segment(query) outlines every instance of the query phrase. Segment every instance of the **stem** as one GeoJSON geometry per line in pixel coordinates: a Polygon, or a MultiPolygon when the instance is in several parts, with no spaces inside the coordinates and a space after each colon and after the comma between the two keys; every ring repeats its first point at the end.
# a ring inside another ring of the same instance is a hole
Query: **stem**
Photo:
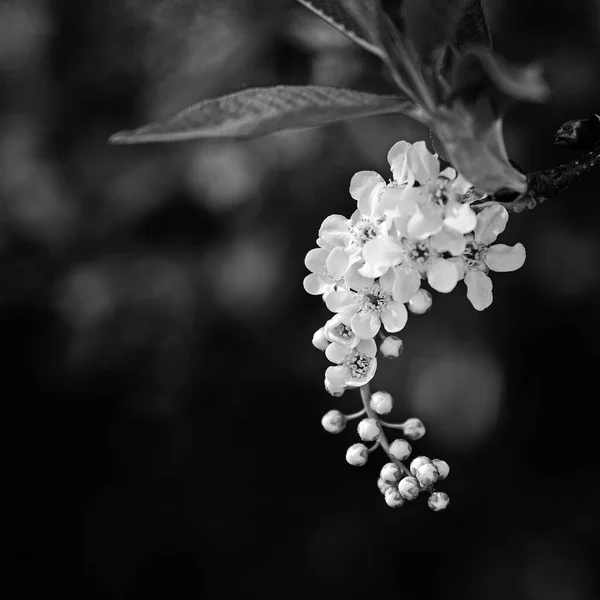
{"type": "Polygon", "coordinates": [[[365,409],[363,407],[363,409],[357,412],[347,415],[342,415],[344,416],[346,420],[352,420],[360,417],[365,413],[365,409]]]}
{"type": "MultiPolygon", "coordinates": [[[[392,462],[398,466],[406,475],[410,476],[411,474],[408,468],[400,461],[389,455],[389,444],[386,436],[382,428],[377,440],[379,444],[390,460],[392,462]]],[[[381,423],[377,414],[372,410],[369,403],[371,395],[370,386],[368,383],[359,388],[365,411],[368,417],[376,420],[380,425],[381,423]]]]}
{"type": "Polygon", "coordinates": [[[404,424],[402,423],[392,423],[381,421],[379,421],[380,425],[381,425],[388,428],[395,429],[403,430],[404,428],[404,424]]]}

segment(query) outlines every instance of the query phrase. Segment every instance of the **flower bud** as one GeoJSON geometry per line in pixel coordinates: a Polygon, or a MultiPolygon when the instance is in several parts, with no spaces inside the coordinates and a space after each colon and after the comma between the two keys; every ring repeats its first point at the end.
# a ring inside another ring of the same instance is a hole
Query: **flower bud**
{"type": "Polygon", "coordinates": [[[412,446],[405,440],[400,438],[393,441],[389,446],[388,452],[390,456],[400,461],[406,460],[410,455],[412,451],[412,446]]]}
{"type": "Polygon", "coordinates": [[[325,378],[324,383],[325,388],[328,393],[335,397],[339,397],[343,395],[345,391],[345,388],[341,388],[334,386],[329,382],[327,378],[325,378]]]}
{"type": "Polygon", "coordinates": [[[367,447],[363,444],[357,443],[349,447],[346,453],[346,460],[350,465],[357,466],[361,466],[365,465],[368,459],[368,451],[367,447]]]}
{"type": "Polygon", "coordinates": [[[402,476],[402,472],[400,468],[394,463],[390,462],[385,464],[382,468],[380,473],[380,477],[384,483],[391,485],[398,483],[402,476]]]}
{"type": "Polygon", "coordinates": [[[408,476],[404,478],[399,482],[398,487],[399,492],[405,499],[410,500],[416,499],[421,490],[420,489],[419,484],[416,478],[408,476]]]}
{"type": "Polygon", "coordinates": [[[433,459],[432,463],[438,471],[439,477],[440,480],[444,480],[448,477],[450,469],[447,462],[439,459],[433,459]]]}
{"type": "Polygon", "coordinates": [[[432,463],[428,463],[424,464],[418,468],[415,475],[420,484],[424,487],[428,487],[433,485],[437,480],[439,475],[437,469],[432,463]]]}
{"type": "Polygon", "coordinates": [[[325,334],[324,328],[322,327],[314,333],[312,340],[313,345],[318,349],[322,351],[326,349],[330,342],[326,339],[325,334]]]}
{"type": "Polygon", "coordinates": [[[420,289],[411,297],[408,303],[408,307],[411,312],[415,314],[424,314],[431,308],[432,304],[432,297],[430,293],[426,290],[420,289]]]}
{"type": "Polygon", "coordinates": [[[370,399],[370,406],[376,413],[381,415],[388,414],[392,409],[393,405],[393,401],[392,396],[387,392],[383,391],[380,391],[373,393],[370,399]]]}
{"type": "Polygon", "coordinates": [[[444,509],[448,506],[449,502],[449,497],[446,493],[440,492],[434,492],[428,499],[428,506],[436,512],[444,509]]]}
{"type": "Polygon", "coordinates": [[[323,427],[326,431],[330,433],[335,434],[339,433],[345,429],[346,425],[346,418],[340,411],[336,410],[331,410],[322,417],[321,423],[323,427]]]}
{"type": "Polygon", "coordinates": [[[410,465],[410,472],[414,475],[416,475],[417,470],[423,465],[431,463],[431,461],[428,457],[424,456],[419,456],[414,459],[413,460],[410,465]]]}
{"type": "Polygon", "coordinates": [[[377,482],[378,488],[382,494],[385,494],[386,490],[392,487],[392,485],[388,484],[380,477],[377,482]]]}
{"type": "Polygon", "coordinates": [[[381,432],[380,427],[376,419],[372,418],[367,418],[360,421],[357,428],[359,437],[364,441],[370,442],[375,441],[381,432]]]}
{"type": "Polygon", "coordinates": [[[405,498],[401,494],[398,489],[394,488],[395,487],[390,487],[384,492],[385,500],[388,506],[394,508],[402,506],[405,502],[405,498]]]}
{"type": "Polygon", "coordinates": [[[419,419],[415,418],[411,418],[406,420],[403,424],[403,430],[404,434],[408,439],[412,441],[417,440],[421,438],[425,435],[426,430],[423,424],[419,419]]]}
{"type": "Polygon", "coordinates": [[[391,335],[385,338],[381,343],[379,347],[380,352],[383,357],[392,359],[398,357],[402,354],[403,348],[403,343],[401,339],[395,336],[391,335]]]}

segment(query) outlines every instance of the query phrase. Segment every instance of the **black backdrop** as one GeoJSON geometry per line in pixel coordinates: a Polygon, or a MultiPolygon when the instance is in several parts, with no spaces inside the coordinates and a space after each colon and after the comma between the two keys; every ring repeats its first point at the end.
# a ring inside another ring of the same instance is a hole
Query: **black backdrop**
{"type": "MultiPolygon", "coordinates": [[[[402,336],[407,350],[399,361],[382,364],[374,385],[396,397],[395,419],[420,415],[429,427],[416,452],[446,459],[453,470],[444,487],[453,500],[447,512],[433,515],[423,500],[394,511],[386,506],[375,485],[382,454],[360,470],[344,463],[345,448],[357,439],[352,427],[336,438],[321,431],[320,416],[333,406],[352,413],[360,404],[356,391],[334,400],[321,388],[326,361],[309,340],[328,315],[321,301],[302,292],[303,256],[313,246],[319,224],[327,214],[353,212],[347,184],[356,170],[376,169],[387,177],[386,152],[397,139],[427,139],[427,132],[404,118],[380,118],[242,143],[194,142],[164,146],[112,147],[105,144],[109,133],[169,114],[200,98],[255,85],[316,83],[388,91],[378,63],[293,4],[271,1],[96,0],[88,2],[5,0],[0,7],[0,338],[5,349],[0,373],[4,408],[4,544],[10,556],[2,593],[5,598],[271,598],[316,596],[412,598],[590,600],[597,597],[593,555],[599,541],[597,436],[598,304],[600,285],[598,229],[600,176],[594,175],[536,210],[512,217],[502,242],[524,242],[529,256],[520,272],[495,276],[495,303],[482,314],[469,307],[462,284],[449,296],[436,295],[431,313],[411,319],[402,336]]],[[[570,152],[552,146],[553,133],[563,121],[600,110],[600,5],[594,1],[490,0],[488,10],[497,51],[515,62],[542,61],[553,95],[546,105],[517,105],[507,118],[506,137],[511,156],[528,171],[572,159],[570,152]]]]}

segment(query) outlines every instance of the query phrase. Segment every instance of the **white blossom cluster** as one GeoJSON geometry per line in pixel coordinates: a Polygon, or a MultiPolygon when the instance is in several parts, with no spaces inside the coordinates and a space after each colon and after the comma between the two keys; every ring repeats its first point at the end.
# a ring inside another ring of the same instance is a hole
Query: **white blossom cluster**
{"type": "Polygon", "coordinates": [[[357,209],[350,218],[332,214],[321,224],[317,246],[306,254],[305,264],[311,272],[303,281],[307,293],[322,296],[327,307],[334,315],[314,336],[313,342],[334,365],[326,370],[325,386],[332,395],[341,395],[346,387],[361,387],[372,379],[377,367],[375,338],[382,329],[391,334],[401,331],[407,323],[408,310],[418,315],[426,312],[432,305],[431,293],[421,287],[425,279],[431,289],[443,293],[451,292],[461,280],[466,284],[468,299],[477,310],[483,310],[492,303],[492,284],[488,271],[507,272],[520,268],[525,260],[525,249],[521,243],[511,246],[493,243],[507,225],[508,213],[501,205],[488,206],[476,215],[469,202],[471,185],[451,167],[441,171],[437,155],[430,153],[423,141],[412,144],[402,141],[391,147],[388,158],[393,177],[388,183],[376,172],[364,171],[355,174],[350,183],[350,194],[357,203],[357,209]]]}
{"type": "MultiPolygon", "coordinates": [[[[508,222],[508,212],[501,205],[491,205],[476,213],[471,204],[477,196],[468,182],[452,168],[441,170],[438,157],[427,150],[425,142],[409,143],[400,141],[391,148],[388,159],[393,177],[388,183],[376,172],[364,171],[355,174],[350,183],[350,194],[358,205],[350,219],[340,215],[330,215],[322,222],[316,247],[308,252],[304,263],[311,273],[304,279],[304,288],[309,294],[320,295],[333,315],[313,336],[313,343],[334,364],[325,371],[325,389],[334,396],[341,396],[346,389],[366,386],[373,378],[377,369],[377,354],[390,358],[398,357],[402,351],[402,341],[394,335],[406,326],[409,311],[421,315],[429,310],[433,301],[431,292],[421,286],[425,281],[434,292],[450,293],[461,280],[465,283],[468,299],[476,310],[483,310],[492,304],[492,282],[487,273],[515,271],[525,263],[525,249],[521,243],[511,246],[494,243],[508,222]]],[[[408,470],[402,463],[413,450],[406,439],[397,439],[389,445],[381,427],[402,428],[405,438],[413,440],[423,437],[425,430],[419,419],[409,419],[403,424],[383,423],[378,416],[392,411],[392,398],[385,392],[376,392],[360,414],[347,416],[333,409],[321,421],[326,431],[337,434],[345,428],[347,421],[367,411],[367,416],[358,424],[358,433],[363,442],[375,442],[371,449],[361,443],[354,444],[347,450],[346,459],[351,465],[365,465],[370,452],[380,445],[392,460],[381,471],[379,486],[389,506],[399,506],[426,490],[430,492],[428,504],[435,511],[444,509],[448,503],[448,496],[433,489],[434,484],[448,475],[449,468],[446,462],[421,456],[413,460],[408,470]]]]}

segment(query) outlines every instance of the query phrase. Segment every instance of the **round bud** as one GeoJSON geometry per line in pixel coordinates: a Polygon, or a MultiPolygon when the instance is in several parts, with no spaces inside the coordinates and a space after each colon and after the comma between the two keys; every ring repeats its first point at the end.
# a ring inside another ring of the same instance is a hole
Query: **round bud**
{"type": "Polygon", "coordinates": [[[321,423],[323,427],[326,431],[330,433],[335,434],[339,433],[345,429],[346,425],[346,418],[340,411],[336,410],[331,410],[322,417],[321,423]]]}
{"type": "Polygon", "coordinates": [[[418,468],[415,475],[420,484],[424,487],[428,487],[433,485],[437,480],[439,475],[437,469],[432,463],[428,463],[424,464],[418,468]]]}
{"type": "Polygon", "coordinates": [[[409,500],[413,500],[417,497],[421,490],[420,489],[419,484],[416,478],[408,476],[404,478],[399,482],[398,487],[398,491],[405,499],[409,500]]]}
{"type": "Polygon", "coordinates": [[[357,428],[358,434],[360,438],[364,441],[371,442],[376,440],[381,432],[380,427],[376,419],[372,418],[365,418],[360,421],[357,428]]]}
{"type": "Polygon", "coordinates": [[[385,500],[388,506],[394,508],[399,507],[403,505],[405,501],[405,499],[396,488],[390,487],[384,492],[385,500]]]}
{"type": "Polygon", "coordinates": [[[389,446],[388,451],[390,456],[400,461],[404,461],[410,456],[412,449],[411,445],[405,440],[400,438],[393,441],[389,446]]]}
{"type": "Polygon", "coordinates": [[[325,377],[324,384],[325,388],[328,393],[335,397],[339,397],[343,395],[345,391],[345,388],[339,388],[335,386],[333,386],[325,377]]]}
{"type": "Polygon", "coordinates": [[[403,343],[401,339],[395,336],[391,335],[386,337],[381,343],[379,349],[382,356],[390,359],[399,357],[402,353],[403,349],[403,343]]]}
{"type": "Polygon", "coordinates": [[[428,457],[424,456],[419,456],[414,459],[413,460],[410,465],[410,472],[414,475],[416,475],[417,470],[422,466],[426,464],[430,464],[432,462],[431,461],[428,457]]]}
{"type": "Polygon", "coordinates": [[[324,328],[322,327],[314,333],[312,340],[313,345],[318,349],[322,351],[326,349],[330,342],[326,339],[325,334],[324,328]]]}
{"type": "Polygon", "coordinates": [[[365,465],[368,459],[368,452],[367,447],[363,444],[357,443],[349,447],[346,453],[346,460],[350,465],[357,466],[361,466],[365,465]]]}
{"type": "Polygon", "coordinates": [[[424,314],[431,308],[432,304],[432,297],[430,293],[426,290],[420,288],[410,299],[408,303],[408,307],[411,312],[415,314],[424,314]]]}
{"type": "Polygon", "coordinates": [[[393,401],[392,396],[387,392],[383,391],[380,391],[373,393],[370,399],[370,406],[376,413],[381,415],[388,414],[392,409],[393,405],[393,401]]]}
{"type": "Polygon", "coordinates": [[[448,477],[450,469],[447,462],[439,459],[433,459],[432,463],[436,468],[438,472],[440,480],[444,480],[448,477]]]}
{"type": "Polygon", "coordinates": [[[448,506],[449,502],[449,497],[446,493],[440,492],[434,492],[428,499],[428,506],[436,512],[444,509],[448,506]]]}
{"type": "Polygon", "coordinates": [[[426,430],[423,424],[419,419],[415,418],[411,418],[406,420],[403,424],[403,428],[404,434],[408,439],[412,441],[417,440],[421,438],[425,435],[426,430]]]}
{"type": "Polygon", "coordinates": [[[400,468],[394,463],[390,462],[385,464],[382,468],[380,473],[380,477],[383,482],[389,485],[392,485],[398,483],[402,476],[402,472],[400,468]]]}
{"type": "Polygon", "coordinates": [[[386,490],[391,488],[393,486],[384,482],[382,478],[380,477],[377,482],[378,488],[382,494],[385,494],[386,490]]]}

